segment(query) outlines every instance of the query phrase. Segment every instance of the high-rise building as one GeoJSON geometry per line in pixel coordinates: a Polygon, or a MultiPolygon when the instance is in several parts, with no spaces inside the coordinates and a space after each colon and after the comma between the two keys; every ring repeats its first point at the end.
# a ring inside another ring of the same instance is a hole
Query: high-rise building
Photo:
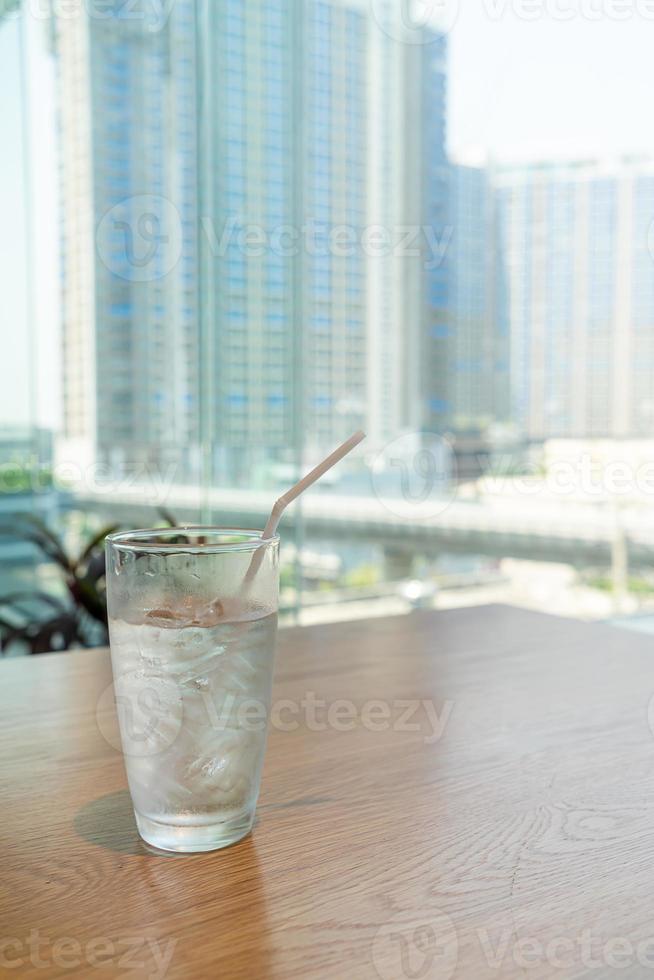
{"type": "Polygon", "coordinates": [[[299,449],[311,457],[366,423],[367,404],[366,265],[358,242],[367,221],[366,165],[369,148],[367,126],[368,23],[365,14],[338,0],[270,0],[256,16],[238,0],[221,0],[211,6],[205,46],[205,86],[209,92],[202,133],[209,143],[200,174],[204,215],[229,239],[223,249],[215,249],[207,238],[202,238],[207,295],[215,287],[216,301],[204,312],[204,333],[211,344],[213,403],[204,407],[212,416],[212,440],[218,474],[249,473],[279,459],[294,460],[299,449]],[[248,246],[247,234],[257,236],[258,246],[248,246]]]}
{"type": "Polygon", "coordinates": [[[198,286],[196,232],[196,92],[194,0],[180,0],[172,5],[166,22],[154,29],[142,8],[132,10],[118,2],[104,5],[101,16],[84,4],[55,18],[53,32],[58,65],[61,184],[65,450],[75,462],[105,462],[120,470],[139,468],[149,461],[161,462],[172,449],[185,462],[197,443],[198,286]]]}
{"type": "Polygon", "coordinates": [[[548,163],[499,170],[493,175],[506,257],[511,344],[512,414],[528,438],[539,439],[552,436],[622,436],[650,434],[654,423],[654,264],[651,225],[654,208],[654,162],[647,160],[626,160],[610,166],[592,162],[561,164],[548,163]]]}
{"type": "Polygon", "coordinates": [[[315,248],[307,247],[304,268],[304,316],[306,330],[303,343],[305,416],[308,448],[316,454],[347,437],[353,430],[366,425],[368,404],[367,373],[367,258],[360,242],[369,218],[367,163],[372,148],[367,109],[370,23],[365,13],[347,4],[314,0],[306,5],[304,56],[305,121],[303,153],[306,190],[303,203],[303,220],[315,229],[315,248]]]}
{"type": "Polygon", "coordinates": [[[445,154],[445,38],[426,28],[417,47],[397,38],[397,5],[387,4],[394,31],[383,30],[383,4],[374,13],[354,0],[271,0],[246,7],[238,0],[179,0],[155,23],[146,4],[132,12],[117,0],[98,17],[81,2],[76,16],[56,19],[62,161],[65,429],[73,458],[106,462],[123,471],[171,459],[180,465],[176,478],[194,480],[201,470],[216,481],[257,482],[277,462],[318,455],[359,426],[371,426],[373,443],[388,440],[404,427],[419,431],[439,423],[446,371],[440,351],[447,314],[447,166],[445,154]],[[389,241],[385,252],[369,245],[377,227],[389,241]]]}
{"type": "Polygon", "coordinates": [[[448,320],[444,327],[446,338],[446,391],[449,425],[454,433],[477,433],[481,435],[494,423],[507,421],[509,414],[509,337],[506,298],[507,285],[503,258],[504,254],[488,172],[485,168],[454,164],[451,168],[450,200],[451,234],[449,241],[449,277],[448,320]]]}
{"type": "Polygon", "coordinates": [[[303,251],[295,236],[295,214],[301,182],[298,165],[297,98],[296,83],[299,66],[294,43],[296,9],[292,0],[273,0],[269,3],[245,7],[239,0],[219,0],[204,6],[200,61],[197,67],[204,91],[201,114],[198,182],[201,198],[202,360],[201,413],[205,427],[203,435],[212,450],[211,473],[216,480],[248,480],[266,461],[281,458],[292,460],[297,438],[294,422],[300,397],[298,370],[302,366],[297,325],[298,292],[296,282],[303,251]]]}
{"type": "Polygon", "coordinates": [[[417,117],[412,126],[421,142],[420,153],[421,171],[417,185],[421,198],[418,208],[423,228],[422,236],[423,246],[421,276],[422,310],[418,320],[421,337],[416,347],[418,361],[413,365],[409,375],[410,385],[418,378],[421,401],[422,428],[432,432],[442,432],[451,414],[451,406],[448,394],[448,335],[450,316],[451,249],[450,170],[446,152],[446,37],[437,32],[424,29],[425,43],[419,48],[419,58],[412,58],[413,70],[419,74],[414,83],[417,117]]]}
{"type": "MultiPolygon", "coordinates": [[[[404,103],[406,63],[405,46],[399,42],[396,30],[398,9],[393,0],[375,3],[376,19],[369,28],[369,45],[367,115],[369,150],[367,158],[368,224],[390,231],[405,221],[404,138],[406,107],[404,103]]],[[[367,377],[368,403],[367,420],[368,444],[374,451],[393,439],[405,424],[407,333],[409,312],[403,299],[407,259],[397,255],[393,248],[385,248],[367,256],[367,377]]]]}
{"type": "Polygon", "coordinates": [[[412,25],[403,6],[391,0],[375,3],[370,30],[370,78],[368,115],[371,131],[368,168],[368,210],[370,227],[386,231],[393,245],[384,253],[368,257],[369,425],[372,446],[392,440],[401,432],[441,431],[446,414],[444,350],[443,345],[448,317],[448,164],[446,154],[446,105],[447,43],[445,34],[433,27],[412,25]]]}

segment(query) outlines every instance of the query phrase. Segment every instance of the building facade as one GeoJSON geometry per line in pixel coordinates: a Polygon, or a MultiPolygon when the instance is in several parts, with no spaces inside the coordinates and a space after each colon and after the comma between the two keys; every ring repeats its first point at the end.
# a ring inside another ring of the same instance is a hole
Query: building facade
{"type": "Polygon", "coordinates": [[[191,462],[192,447],[197,444],[198,282],[197,272],[195,150],[196,140],[196,81],[194,63],[195,24],[192,0],[175,2],[165,25],[154,31],[146,17],[135,17],[119,2],[102,17],[92,16],[82,2],[73,16],[57,17],[53,31],[58,68],[61,165],[63,367],[64,371],[64,455],[79,461],[108,464],[117,472],[132,471],[151,463],[161,464],[170,452],[184,465],[191,462]]]}
{"type": "Polygon", "coordinates": [[[425,30],[426,43],[419,48],[421,57],[414,62],[420,76],[414,84],[416,99],[420,107],[416,128],[421,140],[421,158],[422,171],[418,185],[422,196],[418,211],[423,224],[423,250],[421,276],[422,309],[418,321],[421,337],[417,346],[419,361],[409,375],[420,379],[422,427],[428,432],[441,432],[447,427],[453,411],[449,392],[448,357],[451,323],[452,234],[454,230],[451,211],[451,179],[446,147],[447,51],[446,37],[436,32],[425,30]]]}
{"type": "Polygon", "coordinates": [[[237,0],[220,0],[209,8],[205,45],[204,83],[210,94],[201,128],[205,148],[199,176],[203,197],[202,216],[219,234],[201,238],[205,306],[202,312],[204,346],[209,352],[203,413],[209,417],[214,469],[219,479],[265,471],[272,465],[322,453],[367,421],[366,265],[358,243],[367,219],[366,165],[369,147],[367,125],[368,22],[364,14],[346,4],[299,0],[270,0],[256,17],[237,0]]]}
{"type": "Polygon", "coordinates": [[[654,269],[651,224],[654,213],[654,163],[647,160],[625,160],[612,165],[590,162],[536,165],[498,170],[492,175],[506,259],[511,350],[512,416],[527,437],[537,440],[549,437],[621,437],[651,434],[654,417],[654,269]]]}
{"type": "Polygon", "coordinates": [[[441,425],[446,371],[441,351],[447,313],[447,209],[448,173],[445,152],[445,37],[424,27],[420,45],[402,43],[396,4],[374,11],[348,0],[272,0],[246,8],[239,0],[178,1],[155,23],[147,4],[133,10],[117,1],[97,16],[80,1],[77,16],[55,18],[54,36],[59,82],[62,204],[65,452],[76,459],[105,463],[118,473],[173,463],[177,480],[265,484],[277,464],[315,458],[360,426],[371,429],[371,446],[383,444],[404,429],[420,431],[441,425]],[[377,227],[388,244],[381,251],[374,241],[377,227]]]}
{"type": "Polygon", "coordinates": [[[483,437],[494,424],[508,422],[510,412],[509,329],[506,298],[507,290],[504,248],[487,168],[452,164],[450,190],[451,235],[449,245],[449,280],[448,317],[445,324],[446,342],[446,391],[449,425],[453,433],[476,433],[483,437]]]}

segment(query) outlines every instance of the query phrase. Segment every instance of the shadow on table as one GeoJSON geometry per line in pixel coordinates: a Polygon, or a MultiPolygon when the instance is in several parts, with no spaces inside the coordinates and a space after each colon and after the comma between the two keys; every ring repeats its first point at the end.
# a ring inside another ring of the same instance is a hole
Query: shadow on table
{"type": "Polygon", "coordinates": [[[149,847],[138,836],[128,790],[103,795],[81,807],[74,819],[74,829],[79,836],[94,845],[119,854],[182,859],[180,864],[157,861],[136,862],[140,873],[127,875],[125,887],[134,906],[147,910],[152,919],[152,933],[161,941],[174,942],[176,962],[187,964],[185,976],[231,976],[235,940],[238,940],[238,957],[248,956],[245,976],[265,977],[270,975],[273,944],[269,919],[267,891],[254,840],[251,834],[227,848],[199,854],[168,854],[149,847]],[[192,875],[187,872],[194,861],[197,870],[192,875]]]}
{"type": "MultiPolygon", "coordinates": [[[[142,840],[138,833],[129,792],[125,789],[98,798],[89,802],[79,809],[73,821],[76,833],[92,844],[118,853],[135,855],[144,854],[164,858],[188,857],[188,855],[162,851],[152,847],[142,840]]],[[[242,842],[238,841],[223,850],[228,850],[242,842]]],[[[259,821],[255,816],[254,828],[259,821]]]]}
{"type": "Polygon", "coordinates": [[[140,854],[149,853],[164,857],[164,853],[149,849],[139,837],[136,826],[130,797],[127,790],[121,790],[95,799],[81,807],[74,820],[74,828],[79,835],[91,843],[119,853],[128,854],[140,854]]]}

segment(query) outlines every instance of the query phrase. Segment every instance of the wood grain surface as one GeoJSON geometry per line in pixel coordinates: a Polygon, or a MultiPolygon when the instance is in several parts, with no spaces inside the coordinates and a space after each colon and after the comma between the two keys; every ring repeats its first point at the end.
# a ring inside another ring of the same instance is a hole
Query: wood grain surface
{"type": "Polygon", "coordinates": [[[654,690],[654,644],[648,636],[497,606],[283,631],[280,635],[275,697],[283,728],[271,731],[257,822],[250,837],[222,852],[168,857],[147,849],[136,835],[120,753],[110,743],[106,689],[111,679],[107,651],[84,651],[0,662],[0,794],[0,975],[33,977],[310,978],[405,980],[444,978],[654,977],[654,746],[648,706],[654,690]]]}

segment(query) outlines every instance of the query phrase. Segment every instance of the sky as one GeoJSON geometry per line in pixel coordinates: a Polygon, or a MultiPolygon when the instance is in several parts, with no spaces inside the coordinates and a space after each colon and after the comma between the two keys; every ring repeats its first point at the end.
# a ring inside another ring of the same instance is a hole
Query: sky
{"type": "MultiPolygon", "coordinates": [[[[441,1],[449,4],[448,144],[454,158],[469,162],[530,160],[542,158],[603,157],[654,152],[651,116],[654,91],[654,0],[424,0],[434,8],[441,1]]],[[[0,260],[2,296],[0,391],[0,424],[27,423],[35,414],[39,424],[57,428],[60,421],[59,353],[55,127],[52,65],[43,43],[42,22],[34,21],[28,25],[27,45],[32,94],[30,136],[34,164],[31,177],[32,257],[27,259],[24,204],[25,159],[22,150],[18,23],[14,18],[0,24],[0,63],[4,67],[0,97],[3,143],[0,155],[0,260]],[[36,343],[32,346],[28,337],[25,271],[29,261],[37,327],[36,343]]]]}
{"type": "Polygon", "coordinates": [[[539,6],[539,0],[459,0],[457,15],[449,35],[449,147],[454,156],[477,156],[510,162],[555,157],[614,156],[632,152],[654,153],[651,108],[654,88],[654,4],[650,4],[651,17],[643,16],[649,5],[643,0],[624,0],[622,7],[629,19],[617,20],[611,15],[621,7],[617,0],[546,0],[539,6]],[[583,12],[605,10],[598,20],[590,20],[583,12]],[[533,9],[540,16],[528,21],[519,15],[533,9]],[[570,10],[576,15],[568,20],[555,19],[570,10]]]}

